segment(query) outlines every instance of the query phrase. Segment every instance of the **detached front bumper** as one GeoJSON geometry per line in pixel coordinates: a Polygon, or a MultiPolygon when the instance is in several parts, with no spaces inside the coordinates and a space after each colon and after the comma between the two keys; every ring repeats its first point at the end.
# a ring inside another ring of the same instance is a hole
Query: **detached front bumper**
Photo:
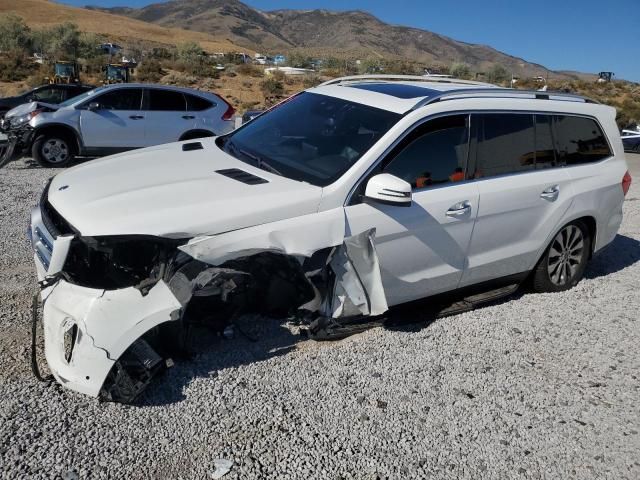
{"type": "Polygon", "coordinates": [[[145,297],[136,288],[109,291],[79,287],[60,279],[56,284],[43,291],[44,302],[43,317],[45,348],[45,356],[52,374],[64,387],[95,397],[99,394],[102,386],[113,365],[129,346],[150,329],[164,322],[178,319],[181,306],[164,282],[158,282],[145,297]]]}
{"type": "Polygon", "coordinates": [[[1,129],[3,134],[7,136],[6,145],[2,152],[2,156],[0,158],[0,166],[4,165],[23,156],[27,152],[30,150],[33,141],[34,131],[30,125],[27,124],[19,129],[11,130],[7,130],[1,129]]]}
{"type": "Polygon", "coordinates": [[[47,195],[43,195],[40,206],[33,209],[29,231],[38,279],[47,286],[42,290],[45,356],[50,369],[57,381],[67,388],[95,397],[99,394],[103,384],[114,364],[131,345],[149,330],[165,322],[179,319],[182,307],[165,282],[160,281],[144,295],[134,287],[112,290],[87,288],[72,284],[63,279],[58,273],[63,271],[66,258],[73,235],[60,235],[42,207],[47,195]]]}

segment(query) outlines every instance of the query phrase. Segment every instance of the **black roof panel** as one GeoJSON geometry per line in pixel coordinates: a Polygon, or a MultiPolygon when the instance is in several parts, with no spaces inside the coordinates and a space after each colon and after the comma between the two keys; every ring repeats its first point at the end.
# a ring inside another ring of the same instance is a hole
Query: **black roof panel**
{"type": "Polygon", "coordinates": [[[356,88],[371,91],[404,99],[409,99],[434,96],[440,92],[436,90],[426,88],[418,86],[392,82],[378,83],[370,82],[372,83],[347,84],[343,85],[352,88],[356,88]]]}

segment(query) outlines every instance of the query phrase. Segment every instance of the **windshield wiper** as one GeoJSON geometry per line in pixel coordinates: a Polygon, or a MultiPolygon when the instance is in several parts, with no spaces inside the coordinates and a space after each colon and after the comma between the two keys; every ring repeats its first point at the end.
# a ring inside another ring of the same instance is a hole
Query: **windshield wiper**
{"type": "Polygon", "coordinates": [[[252,159],[256,162],[257,167],[275,174],[280,176],[284,176],[280,171],[266,162],[260,157],[250,152],[245,151],[247,150],[237,149],[240,153],[252,159]]]}

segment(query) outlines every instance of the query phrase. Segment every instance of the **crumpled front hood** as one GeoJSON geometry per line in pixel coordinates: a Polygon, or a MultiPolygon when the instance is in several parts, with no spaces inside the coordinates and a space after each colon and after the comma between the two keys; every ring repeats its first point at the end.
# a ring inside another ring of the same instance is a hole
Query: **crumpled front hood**
{"type": "Polygon", "coordinates": [[[58,105],[42,102],[33,101],[28,103],[22,104],[10,110],[5,114],[5,118],[17,117],[34,111],[39,108],[45,108],[48,110],[56,110],[61,107],[58,105]]]}
{"type": "Polygon", "coordinates": [[[166,144],[92,161],[70,169],[56,176],[50,185],[48,197],[50,203],[68,222],[84,236],[141,234],[177,238],[188,238],[200,235],[211,235],[316,212],[322,195],[322,188],[275,175],[238,160],[220,150],[212,138],[198,140],[205,148],[191,151],[182,151],[182,143],[166,144]],[[264,179],[268,182],[250,185],[215,172],[219,170],[236,168],[264,179]]]}

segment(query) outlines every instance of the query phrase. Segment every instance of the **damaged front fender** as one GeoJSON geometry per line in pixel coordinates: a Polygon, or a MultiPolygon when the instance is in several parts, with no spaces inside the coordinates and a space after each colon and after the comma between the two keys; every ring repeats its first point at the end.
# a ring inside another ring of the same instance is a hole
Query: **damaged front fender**
{"type": "Polygon", "coordinates": [[[343,209],[335,209],[327,211],[217,235],[197,238],[178,248],[199,261],[212,265],[221,265],[230,260],[246,258],[265,252],[275,253],[300,259],[301,269],[305,270],[303,260],[322,250],[331,249],[322,271],[303,271],[318,296],[324,290],[325,297],[304,305],[314,305],[320,314],[335,318],[360,315],[371,316],[380,315],[388,309],[380,272],[380,267],[374,244],[375,228],[345,238],[345,218],[343,209]],[[326,268],[331,270],[331,276],[323,275],[324,279],[330,278],[333,284],[319,290],[313,278],[319,274],[326,274],[326,268]]]}
{"type": "Polygon", "coordinates": [[[60,279],[48,295],[43,307],[45,347],[45,356],[52,373],[60,383],[67,387],[85,394],[96,397],[113,365],[134,342],[150,329],[168,321],[179,319],[181,305],[163,281],[158,282],[145,297],[135,288],[110,291],[80,287],[60,279]],[[68,335],[75,325],[76,329],[72,345],[68,335]]]}

